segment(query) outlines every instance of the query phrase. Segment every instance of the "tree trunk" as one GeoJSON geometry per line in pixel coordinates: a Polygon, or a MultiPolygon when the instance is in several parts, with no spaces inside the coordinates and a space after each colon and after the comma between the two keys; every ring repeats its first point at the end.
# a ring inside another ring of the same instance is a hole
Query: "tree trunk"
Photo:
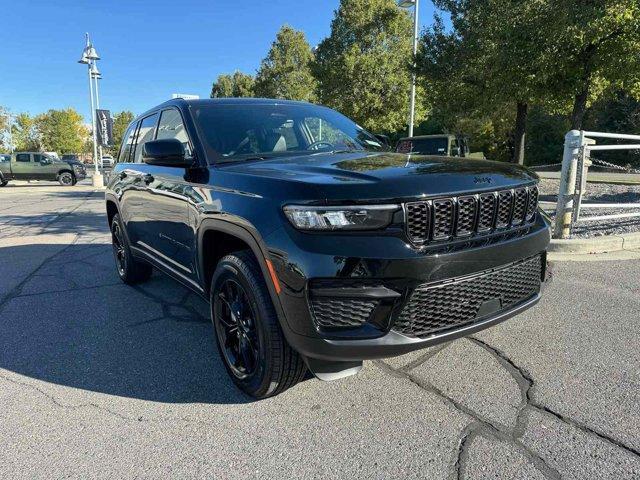
{"type": "Polygon", "coordinates": [[[517,102],[517,110],[514,137],[514,150],[512,160],[513,163],[524,165],[525,149],[526,126],[528,111],[528,103],[517,102]]]}
{"type": "Polygon", "coordinates": [[[583,122],[586,111],[587,101],[589,93],[589,86],[590,85],[586,84],[581,92],[575,95],[574,102],[573,110],[571,118],[571,128],[574,130],[581,130],[583,126],[583,122]]]}

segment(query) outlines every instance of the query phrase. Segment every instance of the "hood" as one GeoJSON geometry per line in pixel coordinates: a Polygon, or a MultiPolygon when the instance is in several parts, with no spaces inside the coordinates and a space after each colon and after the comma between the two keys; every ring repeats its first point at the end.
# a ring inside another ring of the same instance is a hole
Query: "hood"
{"type": "Polygon", "coordinates": [[[452,195],[510,188],[537,180],[537,176],[523,167],[506,163],[473,159],[388,153],[357,152],[352,153],[307,155],[277,158],[255,162],[225,166],[224,170],[267,178],[305,183],[315,187],[315,192],[328,200],[345,200],[414,199],[442,195],[452,195]]]}

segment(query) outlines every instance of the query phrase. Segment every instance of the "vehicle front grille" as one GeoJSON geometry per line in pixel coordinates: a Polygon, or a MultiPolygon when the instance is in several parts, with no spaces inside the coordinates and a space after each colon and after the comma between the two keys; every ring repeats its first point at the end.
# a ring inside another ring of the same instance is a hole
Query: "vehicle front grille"
{"type": "Polygon", "coordinates": [[[443,283],[421,285],[414,290],[398,317],[393,328],[397,332],[410,336],[424,337],[472,323],[486,315],[490,315],[509,309],[539,293],[543,269],[543,258],[541,254],[514,264],[480,273],[469,277],[464,277],[443,283]]]}
{"type": "Polygon", "coordinates": [[[322,328],[332,328],[359,327],[368,321],[378,302],[374,300],[368,300],[345,298],[316,297],[311,299],[311,304],[316,325],[322,328]]]}
{"type": "Polygon", "coordinates": [[[412,243],[421,245],[431,241],[444,241],[501,231],[522,226],[534,220],[538,202],[538,186],[531,186],[480,194],[437,199],[405,204],[406,228],[407,234],[412,243]]]}

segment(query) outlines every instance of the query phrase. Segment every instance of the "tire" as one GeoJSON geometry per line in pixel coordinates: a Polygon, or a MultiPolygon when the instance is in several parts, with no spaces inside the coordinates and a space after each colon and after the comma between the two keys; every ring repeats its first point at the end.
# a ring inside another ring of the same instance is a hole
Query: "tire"
{"type": "Polygon", "coordinates": [[[117,213],[113,219],[111,224],[112,242],[116,270],[121,280],[126,284],[131,285],[143,282],[149,279],[153,271],[152,266],[146,263],[134,259],[129,246],[120,217],[117,213]]]}
{"type": "Polygon", "coordinates": [[[220,260],[212,277],[210,298],[211,314],[218,350],[228,373],[236,385],[247,394],[257,399],[263,399],[280,393],[300,382],[305,377],[306,367],[298,353],[291,348],[284,337],[261,270],[251,251],[239,251],[231,254],[220,260]]]}
{"type": "Polygon", "coordinates": [[[6,180],[0,180],[0,187],[5,187],[9,182],[6,180]]]}
{"type": "Polygon", "coordinates": [[[75,180],[75,176],[70,172],[63,172],[59,174],[58,179],[59,183],[63,186],[71,186],[75,185],[76,181],[75,180]]]}

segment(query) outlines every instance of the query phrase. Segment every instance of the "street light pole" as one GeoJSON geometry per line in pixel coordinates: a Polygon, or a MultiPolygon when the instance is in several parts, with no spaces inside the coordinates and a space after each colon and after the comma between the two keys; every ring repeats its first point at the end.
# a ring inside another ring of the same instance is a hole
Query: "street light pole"
{"type": "Polygon", "coordinates": [[[414,22],[413,45],[413,64],[414,70],[412,73],[412,81],[410,97],[409,128],[408,136],[412,137],[414,133],[415,113],[416,89],[416,75],[415,70],[417,58],[419,35],[419,0],[400,0],[397,5],[404,8],[414,7],[414,22]]]}
{"type": "Polygon", "coordinates": [[[98,156],[96,124],[92,75],[97,69],[95,65],[95,61],[100,59],[95,49],[90,41],[88,32],[86,34],[86,45],[83,51],[81,58],[77,63],[86,64],[88,68],[89,87],[90,97],[91,120],[92,124],[93,149],[94,165],[93,186],[102,188],[104,185],[104,181],[99,171],[98,164],[98,156]]]}
{"type": "MultiPolygon", "coordinates": [[[[100,109],[99,96],[99,89],[98,82],[101,78],[101,74],[97,71],[97,67],[92,70],[92,76],[95,82],[95,107],[96,111],[100,109]]],[[[101,163],[102,161],[103,152],[102,149],[102,145],[98,145],[98,155],[101,163]]],[[[97,119],[96,124],[97,126],[97,119]]],[[[95,68],[95,62],[94,65],[95,68]]],[[[94,115],[95,118],[95,112],[94,115]]]]}
{"type": "Polygon", "coordinates": [[[93,84],[91,70],[91,64],[89,64],[88,67],[89,84],[90,96],[91,117],[92,129],[93,149],[94,163],[94,175],[99,175],[99,172],[97,156],[97,142],[95,114],[94,99],[93,84]]]}

